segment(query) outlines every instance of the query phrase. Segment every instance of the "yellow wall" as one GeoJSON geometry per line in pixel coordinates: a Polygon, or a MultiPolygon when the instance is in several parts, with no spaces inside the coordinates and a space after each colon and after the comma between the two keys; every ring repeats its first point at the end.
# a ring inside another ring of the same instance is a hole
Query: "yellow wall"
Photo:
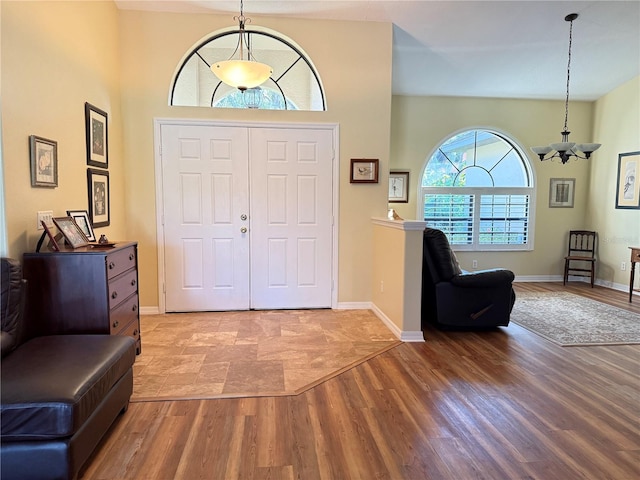
{"type": "Polygon", "coordinates": [[[599,241],[597,271],[597,277],[605,282],[628,286],[629,278],[629,270],[621,271],[621,262],[626,262],[628,268],[630,257],[629,246],[640,247],[640,210],[615,209],[616,185],[618,166],[618,154],[629,152],[640,151],[640,77],[636,77],[603,97],[596,102],[594,136],[603,145],[598,152],[598,162],[593,162],[586,216],[586,226],[599,232],[599,241]]]}
{"type": "MultiPolygon", "coordinates": [[[[525,252],[459,252],[458,257],[464,269],[471,270],[472,260],[477,258],[479,270],[499,266],[512,269],[518,276],[550,276],[561,275],[566,247],[566,235],[570,228],[585,228],[591,164],[603,157],[600,151],[595,152],[591,160],[571,161],[565,165],[555,162],[540,162],[528,148],[533,145],[540,145],[560,140],[564,119],[564,101],[552,101],[467,98],[394,96],[392,106],[391,147],[391,168],[410,170],[410,202],[406,204],[390,204],[404,219],[421,219],[417,214],[418,187],[426,160],[437,146],[453,133],[469,128],[484,127],[504,132],[519,143],[529,158],[534,169],[537,188],[537,199],[535,207],[535,225],[534,250],[525,252]],[[576,179],[575,208],[549,208],[549,188],[550,178],[567,177],[576,179]]],[[[569,121],[571,140],[586,143],[592,140],[593,102],[571,102],[569,121]]]]}
{"type": "Polygon", "coordinates": [[[339,283],[338,302],[358,302],[370,300],[372,237],[371,217],[383,215],[386,211],[387,176],[389,156],[389,132],[391,101],[391,25],[382,23],[311,21],[253,17],[251,24],[271,28],[295,40],[309,55],[319,72],[326,92],[328,112],[298,112],[167,107],[170,80],[181,57],[207,34],[229,25],[232,19],[224,16],[121,11],[120,16],[120,32],[123,92],[124,139],[127,170],[126,200],[129,223],[128,235],[140,241],[141,287],[141,301],[144,306],[157,305],[157,265],[153,133],[153,118],[197,118],[244,121],[338,123],[340,130],[339,283]],[[354,185],[349,183],[350,158],[380,158],[381,173],[379,185],[354,185]]]}
{"type": "Polygon", "coordinates": [[[108,113],[109,152],[109,166],[111,190],[111,226],[96,230],[112,239],[127,238],[124,204],[124,165],[122,139],[122,117],[120,111],[118,12],[113,2],[33,2],[2,1],[1,33],[2,37],[1,76],[3,154],[8,246],[8,255],[18,258],[26,251],[33,251],[41,231],[36,231],[36,211],[52,210],[55,216],[66,216],[66,209],[88,209],[85,137],[84,103],[89,102],[108,113]],[[53,189],[30,187],[29,138],[30,134],[58,141],[58,187],[53,189]]]}

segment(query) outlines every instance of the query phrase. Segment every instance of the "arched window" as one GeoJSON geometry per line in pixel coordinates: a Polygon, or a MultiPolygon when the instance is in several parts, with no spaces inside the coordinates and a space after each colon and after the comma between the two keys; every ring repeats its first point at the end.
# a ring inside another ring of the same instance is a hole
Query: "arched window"
{"type": "Polygon", "coordinates": [[[484,129],[472,129],[455,134],[438,146],[427,161],[423,174],[421,187],[422,203],[418,208],[428,226],[444,231],[455,250],[528,250],[532,248],[535,189],[532,168],[522,149],[504,134],[484,129]]]}
{"type": "Polygon", "coordinates": [[[250,89],[243,93],[221,82],[210,70],[210,65],[218,61],[228,59],[237,47],[238,33],[237,28],[218,32],[200,42],[187,53],[178,66],[172,82],[168,105],[235,108],[290,109],[321,111],[326,110],[325,98],[319,75],[308,56],[291,40],[277,33],[257,27],[245,30],[246,38],[256,59],[271,66],[273,70],[272,77],[257,89],[250,89]]]}

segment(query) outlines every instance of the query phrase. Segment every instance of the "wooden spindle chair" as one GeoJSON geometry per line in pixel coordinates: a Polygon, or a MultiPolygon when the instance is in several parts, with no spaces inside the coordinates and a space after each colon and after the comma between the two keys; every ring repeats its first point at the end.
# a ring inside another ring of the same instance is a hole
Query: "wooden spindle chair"
{"type": "Polygon", "coordinates": [[[563,284],[566,285],[569,275],[577,276],[590,277],[591,286],[593,289],[595,278],[595,266],[596,260],[595,256],[596,244],[596,232],[584,230],[573,230],[569,232],[569,243],[567,256],[565,256],[565,263],[563,284]]]}

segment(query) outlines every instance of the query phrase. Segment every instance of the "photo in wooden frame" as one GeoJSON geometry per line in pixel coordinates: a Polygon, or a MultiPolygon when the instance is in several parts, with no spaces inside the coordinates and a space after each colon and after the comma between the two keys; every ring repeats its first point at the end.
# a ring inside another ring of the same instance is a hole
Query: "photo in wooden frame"
{"type": "Polygon", "coordinates": [[[68,216],[69,217],[56,217],[52,219],[57,228],[63,235],[68,245],[75,249],[84,246],[88,245],[89,241],[72,217],[68,216]]]}
{"type": "Polygon", "coordinates": [[[350,183],[378,183],[379,159],[351,159],[350,183]]]}

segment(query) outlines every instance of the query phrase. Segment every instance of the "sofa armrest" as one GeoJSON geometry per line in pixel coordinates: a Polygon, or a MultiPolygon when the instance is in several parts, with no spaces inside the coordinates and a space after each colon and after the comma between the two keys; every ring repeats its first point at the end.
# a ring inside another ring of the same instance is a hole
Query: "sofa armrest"
{"type": "Polygon", "coordinates": [[[453,285],[464,288],[482,288],[502,286],[511,284],[515,277],[514,273],[512,271],[504,269],[490,269],[471,272],[466,272],[452,277],[451,282],[453,285]]]}

